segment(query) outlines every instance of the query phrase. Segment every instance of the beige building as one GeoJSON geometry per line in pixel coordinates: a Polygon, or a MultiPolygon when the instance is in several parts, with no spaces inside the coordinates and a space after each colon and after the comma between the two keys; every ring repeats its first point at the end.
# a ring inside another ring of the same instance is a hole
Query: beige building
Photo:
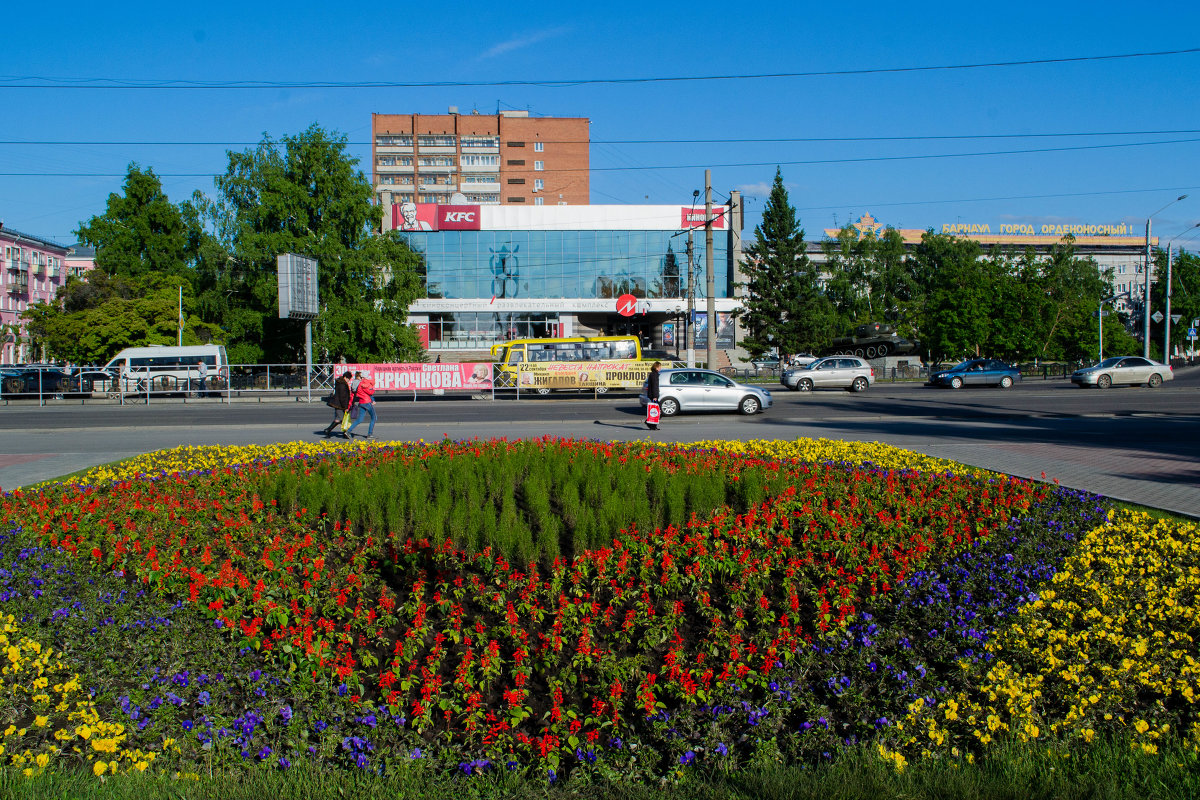
{"type": "Polygon", "coordinates": [[[589,205],[589,119],[581,118],[530,117],[526,111],[504,111],[496,115],[459,114],[453,106],[446,115],[402,114],[372,114],[372,175],[377,198],[384,207],[394,204],[487,205],[589,205]]]}

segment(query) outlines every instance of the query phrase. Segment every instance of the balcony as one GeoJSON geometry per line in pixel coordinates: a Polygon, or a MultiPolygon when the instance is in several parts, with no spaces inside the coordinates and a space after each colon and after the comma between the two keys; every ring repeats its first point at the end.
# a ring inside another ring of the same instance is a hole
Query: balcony
{"type": "Polygon", "coordinates": [[[10,294],[27,294],[29,282],[27,273],[21,273],[16,277],[7,282],[5,289],[10,294]]]}

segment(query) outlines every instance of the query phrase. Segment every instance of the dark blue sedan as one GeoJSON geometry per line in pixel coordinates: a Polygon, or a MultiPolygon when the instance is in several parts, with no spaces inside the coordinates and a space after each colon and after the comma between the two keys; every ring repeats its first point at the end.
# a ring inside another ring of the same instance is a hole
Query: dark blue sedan
{"type": "Polygon", "coordinates": [[[949,369],[936,372],[931,375],[929,385],[958,389],[967,386],[998,386],[1002,388],[1009,388],[1021,379],[1019,369],[1000,360],[979,358],[966,360],[949,369]]]}

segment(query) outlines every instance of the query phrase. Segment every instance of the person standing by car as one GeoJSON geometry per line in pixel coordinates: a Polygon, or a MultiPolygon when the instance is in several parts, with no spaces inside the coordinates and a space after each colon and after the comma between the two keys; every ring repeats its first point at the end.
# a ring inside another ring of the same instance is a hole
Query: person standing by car
{"type": "Polygon", "coordinates": [[[661,363],[657,361],[652,364],[646,385],[647,409],[646,427],[651,430],[658,430],[658,426],[661,412],[659,404],[660,392],[660,378],[659,371],[661,367],[661,363]]]}
{"type": "Polygon", "coordinates": [[[354,393],[355,402],[358,410],[358,416],[348,430],[348,437],[352,439],[354,430],[363,420],[367,416],[371,417],[366,440],[374,440],[373,431],[377,418],[373,397],[375,386],[373,378],[368,375],[364,376],[362,372],[356,372],[357,384],[354,393]]]}
{"type": "Polygon", "coordinates": [[[336,382],[332,393],[326,403],[335,411],[333,421],[322,431],[326,438],[332,436],[335,428],[341,425],[342,429],[341,434],[343,438],[349,438],[346,434],[346,430],[349,426],[348,411],[351,404],[352,396],[350,385],[351,377],[351,372],[346,371],[336,382]]]}

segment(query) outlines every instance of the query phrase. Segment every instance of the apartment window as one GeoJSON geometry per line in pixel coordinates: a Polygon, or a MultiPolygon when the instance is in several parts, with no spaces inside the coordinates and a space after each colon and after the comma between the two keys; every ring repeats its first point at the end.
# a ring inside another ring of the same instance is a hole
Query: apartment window
{"type": "Polygon", "coordinates": [[[379,166],[392,166],[396,165],[396,161],[395,157],[389,156],[384,156],[378,158],[377,162],[379,166]]]}
{"type": "Polygon", "coordinates": [[[535,152],[544,152],[544,142],[539,141],[534,143],[534,147],[533,148],[535,152]]]}
{"type": "Polygon", "coordinates": [[[534,171],[540,171],[544,170],[544,161],[534,161],[534,171]]]}
{"type": "Polygon", "coordinates": [[[388,175],[386,176],[381,176],[380,183],[384,185],[391,185],[395,183],[395,180],[393,176],[388,175]]]}
{"type": "Polygon", "coordinates": [[[434,204],[438,203],[439,199],[438,195],[432,194],[420,194],[419,197],[419,202],[424,203],[430,204],[434,204]]]}
{"type": "Polygon", "coordinates": [[[461,161],[462,166],[499,166],[499,155],[463,155],[461,161]]]}
{"type": "Polygon", "coordinates": [[[427,135],[423,136],[418,136],[417,140],[420,147],[454,147],[456,144],[456,137],[452,135],[427,135]]]}
{"type": "Polygon", "coordinates": [[[466,196],[469,202],[476,203],[498,203],[500,199],[499,194],[489,193],[467,193],[466,196]]]}
{"type": "Polygon", "coordinates": [[[534,198],[534,202],[535,206],[540,206],[544,204],[544,198],[539,196],[539,197],[534,198]]]}
{"type": "Polygon", "coordinates": [[[515,148],[519,147],[521,148],[525,147],[525,141],[508,141],[507,146],[511,148],[515,148]]]}
{"type": "Polygon", "coordinates": [[[423,157],[418,159],[418,164],[421,166],[454,166],[454,160],[452,157],[444,156],[437,156],[435,157],[423,157]]]}
{"type": "Polygon", "coordinates": [[[397,183],[401,185],[413,185],[413,176],[411,175],[398,176],[397,183]]]}
{"type": "Polygon", "coordinates": [[[397,164],[403,166],[413,166],[413,161],[412,157],[401,157],[397,159],[397,164]]]}
{"type": "Polygon", "coordinates": [[[495,183],[499,181],[495,174],[488,174],[465,174],[461,177],[464,184],[481,183],[495,183]]]}
{"type": "Polygon", "coordinates": [[[498,136],[463,136],[461,139],[461,146],[463,149],[472,148],[480,148],[499,147],[499,140],[498,136]]]}
{"type": "Polygon", "coordinates": [[[540,191],[544,190],[544,183],[543,179],[534,179],[534,191],[540,191]]]}
{"type": "Polygon", "coordinates": [[[525,203],[526,201],[524,197],[517,197],[511,196],[506,199],[510,203],[525,203]]]}
{"type": "Polygon", "coordinates": [[[525,178],[509,178],[506,182],[510,185],[521,185],[525,184],[525,178]]]}
{"type": "Polygon", "coordinates": [[[412,146],[413,140],[412,135],[379,135],[376,140],[377,146],[412,146]]]}
{"type": "Polygon", "coordinates": [[[525,166],[526,162],[524,159],[509,159],[505,162],[507,166],[525,166]]]}
{"type": "Polygon", "coordinates": [[[401,193],[397,196],[401,202],[409,202],[413,201],[413,193],[401,193]]]}

